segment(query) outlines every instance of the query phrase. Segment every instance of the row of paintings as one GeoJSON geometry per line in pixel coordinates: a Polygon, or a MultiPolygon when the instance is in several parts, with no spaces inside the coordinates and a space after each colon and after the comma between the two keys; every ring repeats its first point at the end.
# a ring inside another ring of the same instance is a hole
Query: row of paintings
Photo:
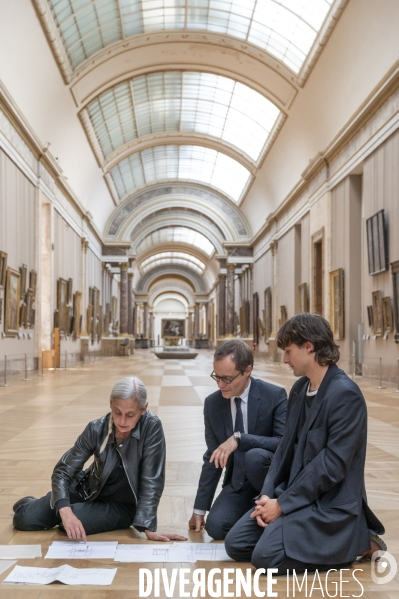
{"type": "Polygon", "coordinates": [[[2,322],[4,309],[4,332],[7,336],[14,337],[18,335],[20,327],[33,328],[35,321],[35,305],[37,282],[37,271],[31,270],[28,274],[28,267],[24,264],[17,270],[7,266],[8,253],[0,251],[0,323],[2,322]]]}

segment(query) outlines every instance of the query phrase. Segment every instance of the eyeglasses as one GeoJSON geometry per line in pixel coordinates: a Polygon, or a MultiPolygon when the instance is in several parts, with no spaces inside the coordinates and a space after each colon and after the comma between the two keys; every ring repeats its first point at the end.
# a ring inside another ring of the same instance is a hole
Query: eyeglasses
{"type": "Polygon", "coordinates": [[[221,376],[216,375],[214,371],[210,374],[211,378],[217,382],[222,382],[225,384],[231,384],[238,376],[243,374],[244,371],[240,371],[237,375],[233,377],[221,376]]]}

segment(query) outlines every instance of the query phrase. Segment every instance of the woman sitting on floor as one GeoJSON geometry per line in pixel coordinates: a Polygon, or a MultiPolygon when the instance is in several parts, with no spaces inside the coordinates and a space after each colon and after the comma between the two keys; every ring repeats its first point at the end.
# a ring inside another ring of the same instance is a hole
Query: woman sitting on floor
{"type": "Polygon", "coordinates": [[[139,532],[144,532],[150,541],[187,540],[178,535],[157,532],[157,508],[164,488],[165,452],[165,440],[161,423],[157,416],[147,410],[147,392],[145,386],[138,378],[130,376],[120,380],[115,384],[110,397],[111,413],[89,423],[72,448],[67,451],[55,466],[52,476],[52,492],[39,499],[29,496],[21,499],[13,505],[14,515],[13,524],[16,529],[33,531],[51,529],[58,525],[64,529],[70,539],[86,539],[87,535],[119,529],[129,528],[132,524],[139,532]],[[83,471],[84,465],[92,455],[94,460],[90,467],[83,471]]]}

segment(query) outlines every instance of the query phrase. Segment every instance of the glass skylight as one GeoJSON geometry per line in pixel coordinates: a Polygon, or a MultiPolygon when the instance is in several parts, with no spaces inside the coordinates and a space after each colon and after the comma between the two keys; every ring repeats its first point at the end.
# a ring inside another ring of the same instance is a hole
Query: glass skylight
{"type": "Polygon", "coordinates": [[[204,252],[209,257],[211,257],[215,250],[213,244],[202,234],[194,230],[187,227],[171,226],[173,227],[162,228],[152,232],[141,241],[137,248],[137,252],[139,255],[151,248],[152,248],[158,245],[172,243],[185,243],[193,246],[204,252]]]}
{"type": "Polygon", "coordinates": [[[148,134],[170,131],[205,134],[223,140],[232,145],[255,161],[259,158],[268,136],[280,113],[279,109],[264,96],[247,86],[231,79],[213,74],[194,72],[161,72],[136,77],[129,82],[124,82],[103,93],[90,104],[87,109],[104,157],[125,143],[148,134]]]}
{"type": "Polygon", "coordinates": [[[269,52],[290,67],[294,72],[298,72],[306,57],[328,12],[333,0],[48,0],[53,9],[53,13],[72,65],[75,68],[91,55],[116,41],[139,34],[169,30],[189,30],[210,31],[229,35],[252,43],[269,52]]]}
{"type": "Polygon", "coordinates": [[[251,176],[249,171],[237,161],[222,153],[212,149],[200,146],[179,145],[170,145],[166,146],[158,146],[134,153],[116,165],[110,173],[120,200],[133,193],[139,188],[162,181],[171,180],[189,180],[212,186],[228,196],[236,202],[238,202],[251,176]]]}
{"type": "Polygon", "coordinates": [[[202,276],[206,265],[199,259],[187,253],[181,252],[160,252],[144,260],[140,266],[143,274],[159,266],[166,265],[172,265],[174,264],[183,266],[192,270],[202,276]]]}

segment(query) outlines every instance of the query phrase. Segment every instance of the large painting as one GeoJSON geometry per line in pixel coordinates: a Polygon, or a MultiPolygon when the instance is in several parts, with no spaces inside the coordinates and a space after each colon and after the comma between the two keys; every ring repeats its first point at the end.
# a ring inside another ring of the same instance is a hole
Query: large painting
{"type": "Polygon", "coordinates": [[[344,338],[344,272],[342,268],[340,268],[330,272],[330,324],[335,339],[339,340],[344,338]]]}
{"type": "Polygon", "coordinates": [[[391,268],[393,287],[393,314],[394,336],[395,342],[399,344],[399,260],[398,260],[391,263],[391,268]]]}
{"type": "Polygon", "coordinates": [[[372,275],[385,271],[388,267],[388,249],[386,228],[385,223],[384,210],[381,210],[366,220],[367,241],[368,257],[369,274],[372,275]]]}
{"type": "Polygon", "coordinates": [[[59,278],[57,282],[57,299],[58,321],[58,325],[61,333],[68,334],[70,329],[69,322],[68,294],[68,283],[64,278],[59,278]]]}
{"type": "Polygon", "coordinates": [[[21,276],[20,272],[8,267],[7,269],[6,284],[5,307],[5,318],[4,331],[7,336],[17,336],[19,331],[20,303],[20,284],[21,276]]]}
{"type": "Polygon", "coordinates": [[[177,320],[173,319],[162,319],[162,338],[171,337],[185,338],[185,320],[181,319],[177,320]]]}
{"type": "Polygon", "coordinates": [[[374,335],[378,336],[382,335],[383,331],[383,322],[382,299],[382,294],[380,290],[372,292],[373,319],[373,323],[374,335]]]}

